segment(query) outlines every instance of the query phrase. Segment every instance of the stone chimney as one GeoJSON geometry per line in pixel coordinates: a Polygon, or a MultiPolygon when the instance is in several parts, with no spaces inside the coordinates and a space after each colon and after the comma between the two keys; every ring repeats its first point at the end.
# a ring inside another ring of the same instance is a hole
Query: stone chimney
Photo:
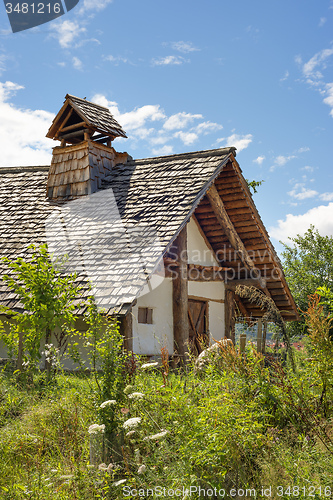
{"type": "Polygon", "coordinates": [[[111,114],[109,109],[67,94],[63,106],[55,118],[46,136],[61,141],[61,145],[53,148],[53,154],[47,182],[47,199],[57,201],[65,201],[96,192],[101,186],[101,181],[112,172],[112,168],[118,164],[125,163],[127,159],[127,153],[117,153],[111,145],[111,141],[118,137],[127,137],[124,131],[111,114]]]}

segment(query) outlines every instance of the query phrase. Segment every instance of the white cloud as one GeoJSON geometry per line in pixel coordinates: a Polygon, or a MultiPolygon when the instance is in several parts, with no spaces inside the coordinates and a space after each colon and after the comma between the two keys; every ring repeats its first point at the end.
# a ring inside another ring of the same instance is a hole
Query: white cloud
{"type": "Polygon", "coordinates": [[[169,130],[181,129],[187,126],[195,120],[199,119],[204,117],[200,114],[192,114],[184,112],[181,112],[170,116],[165,122],[163,126],[164,129],[169,130]]]}
{"type": "Polygon", "coordinates": [[[54,117],[54,114],[41,110],[34,110],[19,108],[7,101],[14,96],[17,91],[25,87],[9,81],[4,83],[0,83],[0,115],[6,118],[0,122],[0,136],[1,162],[2,166],[11,166],[42,165],[49,164],[51,160],[51,153],[52,141],[46,138],[45,135],[54,117]]]}
{"type": "Polygon", "coordinates": [[[209,133],[217,131],[223,129],[223,126],[219,124],[214,122],[206,121],[207,122],[202,122],[193,128],[194,131],[199,134],[203,133],[205,135],[209,134],[209,133]]]}
{"type": "Polygon", "coordinates": [[[294,237],[298,234],[303,235],[312,223],[321,235],[333,235],[333,203],[329,203],[328,205],[321,205],[313,208],[301,215],[296,215],[288,214],[284,220],[278,220],[277,226],[270,228],[269,232],[271,236],[277,240],[281,240],[288,243],[288,237],[294,237]]]}
{"type": "Polygon", "coordinates": [[[317,191],[305,188],[305,185],[302,183],[296,183],[294,187],[291,191],[288,192],[289,195],[294,198],[301,201],[305,199],[311,198],[318,195],[317,191]]]}
{"type": "Polygon", "coordinates": [[[153,66],[168,65],[181,65],[181,64],[190,62],[189,60],[184,58],[185,57],[179,56],[170,55],[168,56],[162,57],[157,59],[153,59],[152,62],[153,66]]]}
{"type": "Polygon", "coordinates": [[[252,141],[252,134],[240,135],[235,133],[226,138],[221,138],[217,140],[217,143],[225,143],[225,146],[232,146],[236,147],[238,153],[239,152],[248,147],[252,141]]]}
{"type": "Polygon", "coordinates": [[[326,23],[327,19],[328,18],[322,17],[321,16],[318,26],[321,27],[326,23]]]}
{"type": "Polygon", "coordinates": [[[320,195],[320,199],[324,201],[333,201],[333,192],[325,192],[320,195]]]}
{"type": "Polygon", "coordinates": [[[288,162],[296,157],[295,155],[283,156],[285,155],[280,155],[274,158],[274,166],[273,164],[270,168],[270,172],[272,172],[278,167],[282,167],[288,162]]]}
{"type": "Polygon", "coordinates": [[[100,11],[104,9],[111,3],[112,3],[112,0],[97,0],[99,1],[93,0],[83,0],[83,2],[78,14],[82,15],[88,11],[92,11],[97,10],[95,11],[100,11]]]}
{"type": "Polygon", "coordinates": [[[119,63],[128,63],[130,62],[127,58],[120,56],[106,55],[108,56],[103,56],[103,58],[106,62],[107,61],[114,63],[115,65],[119,65],[119,63]]]}
{"type": "Polygon", "coordinates": [[[311,173],[312,172],[315,170],[314,167],[310,166],[305,166],[303,167],[299,170],[303,170],[311,173]]]}
{"type": "Polygon", "coordinates": [[[266,156],[259,156],[254,160],[252,161],[256,163],[259,165],[261,165],[266,158],[264,157],[266,156]]]}
{"type": "Polygon", "coordinates": [[[180,138],[185,145],[190,145],[194,143],[198,138],[198,135],[194,133],[189,131],[187,132],[180,131],[176,133],[175,132],[174,137],[179,138],[180,138]]]}
{"type": "Polygon", "coordinates": [[[189,53],[194,51],[198,51],[201,50],[193,46],[192,42],[178,41],[177,42],[165,43],[163,44],[169,46],[173,49],[183,53],[189,53]]]}
{"type": "Polygon", "coordinates": [[[82,61],[77,57],[75,55],[72,59],[74,69],[76,69],[80,71],[84,70],[83,69],[83,65],[82,61]]]}
{"type": "Polygon", "coordinates": [[[276,157],[274,161],[277,166],[283,166],[288,162],[293,159],[297,157],[293,155],[286,156],[280,155],[276,157]]]}
{"type": "Polygon", "coordinates": [[[315,70],[318,66],[326,68],[325,63],[326,59],[333,55],[333,48],[328,49],[324,49],[314,55],[308,62],[303,65],[303,73],[306,77],[317,78],[322,78],[321,71],[315,70]]]}
{"type": "Polygon", "coordinates": [[[288,79],[289,75],[289,71],[287,70],[286,70],[284,75],[281,79],[280,77],[280,82],[286,81],[288,79]]]}
{"type": "Polygon", "coordinates": [[[155,155],[163,156],[165,155],[169,155],[173,154],[173,147],[170,145],[166,145],[161,148],[157,149],[153,149],[152,152],[155,155]]]}
{"type": "Polygon", "coordinates": [[[69,48],[72,44],[74,40],[80,36],[80,34],[86,32],[86,28],[81,26],[78,22],[74,21],[67,20],[60,22],[51,24],[51,36],[57,39],[59,43],[62,48],[69,48]]]}
{"type": "Polygon", "coordinates": [[[122,113],[119,111],[118,104],[112,101],[108,101],[102,94],[96,94],[92,97],[92,101],[103,106],[108,107],[113,115],[119,122],[125,130],[129,130],[129,131],[137,129],[144,127],[147,121],[157,121],[166,118],[166,116],[164,112],[159,105],[145,105],[141,107],[135,109],[129,112],[122,113]]]}
{"type": "Polygon", "coordinates": [[[310,151],[310,148],[308,147],[302,147],[297,150],[298,153],[302,153],[310,151]]]}
{"type": "Polygon", "coordinates": [[[333,56],[333,47],[322,50],[318,52],[307,62],[303,64],[301,59],[296,61],[302,66],[302,71],[306,81],[310,86],[316,90],[323,96],[324,96],[323,101],[326,104],[331,108],[330,114],[333,118],[333,82],[325,82],[325,78],[323,73],[327,66],[327,60],[333,56]]]}

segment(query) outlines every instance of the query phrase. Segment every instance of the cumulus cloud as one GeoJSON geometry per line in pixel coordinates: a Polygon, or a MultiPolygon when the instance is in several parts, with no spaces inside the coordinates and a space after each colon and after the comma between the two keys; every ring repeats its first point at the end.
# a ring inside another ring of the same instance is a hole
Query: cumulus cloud
{"type": "Polygon", "coordinates": [[[163,128],[167,130],[171,130],[180,129],[185,127],[189,125],[188,124],[193,122],[194,120],[203,118],[204,117],[200,114],[193,114],[184,112],[180,112],[178,113],[170,116],[165,122],[163,126],[163,128]]]}
{"type": "Polygon", "coordinates": [[[8,81],[3,83],[0,82],[0,115],[7,118],[0,123],[1,166],[11,166],[44,165],[50,164],[52,142],[45,135],[54,117],[52,113],[42,110],[34,110],[19,108],[7,101],[14,96],[16,92],[24,88],[24,87],[13,82],[8,81]]]}
{"type": "Polygon", "coordinates": [[[259,156],[254,160],[253,161],[253,162],[259,164],[257,165],[261,165],[262,164],[266,157],[264,156],[259,156]]]}
{"type": "Polygon", "coordinates": [[[185,145],[190,145],[194,143],[198,138],[198,135],[193,132],[189,131],[186,132],[180,131],[174,134],[174,137],[179,138],[180,138],[185,145]]]}
{"type": "Polygon", "coordinates": [[[288,192],[289,195],[294,198],[301,201],[310,198],[314,197],[318,195],[317,191],[311,189],[307,189],[303,183],[296,183],[294,187],[291,191],[288,192]]]}
{"type": "Polygon", "coordinates": [[[253,134],[240,135],[235,133],[226,138],[221,138],[217,140],[217,143],[224,143],[225,146],[233,146],[237,148],[237,152],[239,152],[248,147],[252,141],[253,136],[251,135],[253,134]]]}
{"type": "Polygon", "coordinates": [[[170,55],[168,56],[167,56],[152,60],[152,64],[153,66],[170,65],[182,65],[180,64],[191,62],[188,60],[181,56],[170,55]]]}
{"type": "Polygon", "coordinates": [[[325,192],[320,195],[320,199],[324,201],[333,201],[333,192],[325,192]]]}
{"type": "Polygon", "coordinates": [[[169,155],[173,154],[173,147],[170,145],[166,145],[158,149],[154,149],[152,150],[152,154],[160,156],[169,155]]]}
{"type": "Polygon", "coordinates": [[[279,220],[276,226],[270,228],[269,231],[270,235],[277,240],[280,240],[284,242],[288,242],[288,237],[294,237],[298,234],[303,235],[312,223],[321,235],[333,235],[333,203],[329,203],[328,205],[321,205],[313,208],[301,215],[296,215],[288,214],[284,220],[279,220]]]}
{"type": "Polygon", "coordinates": [[[80,36],[81,34],[86,32],[86,28],[82,26],[76,21],[65,20],[61,22],[51,24],[51,36],[57,39],[59,43],[62,48],[69,48],[72,44],[74,40],[80,36]]]}
{"type": "Polygon", "coordinates": [[[286,156],[282,155],[280,155],[274,158],[274,164],[270,167],[270,171],[273,172],[276,168],[277,167],[282,167],[288,162],[297,157],[294,155],[290,155],[286,156]]]}

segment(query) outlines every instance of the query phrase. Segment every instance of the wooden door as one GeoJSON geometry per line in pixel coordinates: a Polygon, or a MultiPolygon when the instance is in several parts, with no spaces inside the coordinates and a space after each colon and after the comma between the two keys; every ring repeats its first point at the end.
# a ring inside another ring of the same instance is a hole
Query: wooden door
{"type": "Polygon", "coordinates": [[[201,300],[188,299],[189,334],[190,346],[195,354],[197,355],[209,345],[208,317],[208,302],[201,300]]]}

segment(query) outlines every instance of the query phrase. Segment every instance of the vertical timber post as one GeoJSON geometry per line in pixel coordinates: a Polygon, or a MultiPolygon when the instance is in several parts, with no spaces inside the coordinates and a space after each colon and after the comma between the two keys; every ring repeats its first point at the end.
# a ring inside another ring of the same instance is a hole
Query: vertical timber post
{"type": "Polygon", "coordinates": [[[262,353],[265,353],[266,345],[267,329],[267,322],[265,319],[263,326],[263,340],[262,349],[262,353]]]}
{"type": "Polygon", "coordinates": [[[258,319],[257,328],[257,352],[260,353],[262,352],[262,319],[260,318],[258,319]]]}
{"type": "Polygon", "coordinates": [[[124,339],[124,345],[125,349],[129,351],[133,351],[133,326],[132,309],[130,309],[126,316],[122,316],[120,319],[120,332],[122,335],[124,339]]]}
{"type": "Polygon", "coordinates": [[[187,227],[185,226],[180,233],[174,243],[173,248],[176,259],[179,265],[173,278],[173,321],[174,343],[174,347],[180,358],[182,364],[186,363],[187,359],[189,336],[188,303],[188,273],[187,242],[187,227]]]}
{"type": "Polygon", "coordinates": [[[225,301],[224,305],[225,309],[225,337],[231,339],[235,345],[235,294],[233,290],[226,288],[225,291],[225,301]]]}

